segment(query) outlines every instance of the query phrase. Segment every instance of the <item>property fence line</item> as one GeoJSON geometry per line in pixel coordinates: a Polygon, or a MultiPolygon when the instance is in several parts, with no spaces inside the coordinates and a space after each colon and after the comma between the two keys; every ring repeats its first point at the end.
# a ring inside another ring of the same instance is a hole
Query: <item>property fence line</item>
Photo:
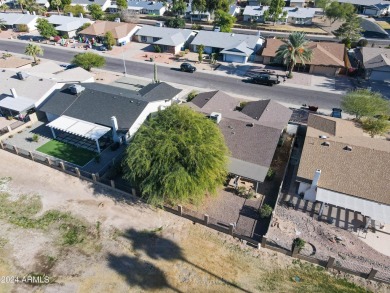
{"type": "MultiPolygon", "coordinates": [[[[267,236],[255,235],[260,237],[260,241],[254,241],[252,232],[239,229],[232,223],[225,223],[206,214],[201,214],[180,205],[176,206],[164,205],[164,210],[197,223],[239,239],[244,243],[258,249],[268,249],[324,267],[328,269],[333,269],[375,281],[390,284],[390,273],[381,271],[374,268],[369,268],[356,263],[349,262],[342,260],[337,260],[330,256],[327,261],[313,257],[304,255],[295,250],[289,250],[267,239],[267,236]]],[[[133,199],[137,196],[135,187],[115,183],[114,180],[109,180],[104,178],[100,178],[98,174],[88,173],[60,160],[55,160],[37,153],[18,148],[10,144],[5,143],[0,140],[0,148],[9,152],[42,164],[76,177],[121,193],[127,198],[133,199]]],[[[146,202],[140,197],[136,198],[141,202],[146,202]]]]}

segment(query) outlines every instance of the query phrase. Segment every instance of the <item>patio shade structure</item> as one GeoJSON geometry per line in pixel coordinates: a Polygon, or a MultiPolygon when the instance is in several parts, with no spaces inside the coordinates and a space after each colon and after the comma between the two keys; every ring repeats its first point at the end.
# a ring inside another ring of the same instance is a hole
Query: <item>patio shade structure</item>
{"type": "Polygon", "coordinates": [[[34,107],[34,103],[31,100],[22,98],[21,97],[15,98],[11,97],[7,97],[1,100],[0,101],[0,108],[3,108],[8,109],[14,111],[18,113],[28,110],[34,107]]]}
{"type": "Polygon", "coordinates": [[[93,140],[96,142],[97,149],[100,154],[100,148],[98,140],[104,135],[111,130],[109,127],[107,127],[92,123],[81,120],[64,115],[63,115],[46,125],[50,127],[54,138],[56,137],[54,130],[55,129],[59,130],[76,135],[82,137],[93,140]]]}

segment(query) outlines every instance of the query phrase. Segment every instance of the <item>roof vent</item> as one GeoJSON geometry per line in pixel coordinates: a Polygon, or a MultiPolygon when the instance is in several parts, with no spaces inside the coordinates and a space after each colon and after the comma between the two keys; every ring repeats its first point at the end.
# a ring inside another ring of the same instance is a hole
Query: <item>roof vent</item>
{"type": "Polygon", "coordinates": [[[23,80],[25,80],[28,76],[28,74],[24,72],[17,72],[17,75],[18,79],[23,80]]]}
{"type": "Polygon", "coordinates": [[[70,86],[69,89],[72,94],[79,94],[85,90],[85,88],[80,85],[76,84],[74,84],[70,86]]]}
{"type": "Polygon", "coordinates": [[[254,123],[250,123],[245,125],[248,127],[254,127],[254,123]]]}
{"type": "Polygon", "coordinates": [[[345,145],[344,150],[348,151],[352,151],[352,147],[350,146],[346,146],[345,145]]]}
{"type": "Polygon", "coordinates": [[[328,146],[329,148],[330,144],[329,142],[324,142],[320,145],[324,146],[328,146]]]}
{"type": "Polygon", "coordinates": [[[131,100],[130,99],[130,103],[133,103],[135,101],[131,100]]]}
{"type": "Polygon", "coordinates": [[[326,135],[320,135],[319,138],[324,139],[328,138],[327,137],[326,135]]]}
{"type": "Polygon", "coordinates": [[[222,116],[222,114],[221,113],[213,112],[210,115],[210,119],[211,119],[217,123],[218,124],[220,123],[222,116]]]}
{"type": "Polygon", "coordinates": [[[231,34],[232,38],[235,34],[233,33],[231,34]]]}

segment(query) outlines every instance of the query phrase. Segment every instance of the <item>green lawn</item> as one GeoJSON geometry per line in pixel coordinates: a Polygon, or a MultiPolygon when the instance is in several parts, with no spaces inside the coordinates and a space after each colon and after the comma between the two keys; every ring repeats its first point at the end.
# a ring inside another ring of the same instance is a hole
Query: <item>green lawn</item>
{"type": "Polygon", "coordinates": [[[57,158],[83,167],[87,163],[97,155],[96,153],[82,148],[78,148],[70,144],[63,143],[55,140],[51,140],[37,149],[38,151],[57,158]]]}

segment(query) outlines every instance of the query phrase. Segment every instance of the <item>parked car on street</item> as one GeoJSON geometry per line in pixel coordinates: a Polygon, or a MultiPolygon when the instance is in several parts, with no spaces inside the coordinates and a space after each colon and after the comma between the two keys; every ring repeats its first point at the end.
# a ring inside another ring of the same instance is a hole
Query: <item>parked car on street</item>
{"type": "Polygon", "coordinates": [[[277,77],[269,74],[260,74],[251,78],[250,79],[251,82],[257,84],[261,84],[271,86],[275,85],[280,83],[280,82],[277,77]]]}
{"type": "Polygon", "coordinates": [[[188,72],[192,73],[196,71],[196,67],[195,67],[192,65],[188,63],[182,63],[180,66],[180,70],[184,72],[188,72]]]}
{"type": "Polygon", "coordinates": [[[340,118],[342,118],[342,113],[341,115],[342,109],[338,108],[332,108],[332,110],[331,117],[340,118]]]}

